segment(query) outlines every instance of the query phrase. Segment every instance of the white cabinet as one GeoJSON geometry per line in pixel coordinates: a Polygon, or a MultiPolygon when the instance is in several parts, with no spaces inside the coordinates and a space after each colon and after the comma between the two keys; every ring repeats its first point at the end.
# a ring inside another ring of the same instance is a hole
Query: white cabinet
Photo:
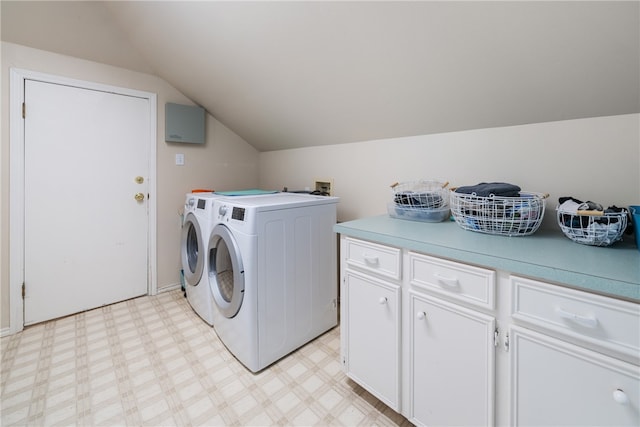
{"type": "Polygon", "coordinates": [[[346,263],[350,267],[342,269],[341,306],[341,322],[342,358],[344,369],[348,376],[396,411],[400,411],[400,317],[401,285],[394,277],[400,278],[400,250],[348,239],[343,240],[342,248],[346,263]]]}
{"type": "Polygon", "coordinates": [[[495,352],[493,340],[495,325],[493,317],[451,303],[410,291],[409,297],[410,329],[409,336],[410,356],[408,381],[410,382],[408,419],[416,424],[433,426],[456,425],[475,426],[492,425],[494,418],[494,380],[495,352]]]}
{"type": "Polygon", "coordinates": [[[407,374],[409,385],[407,416],[412,422],[421,425],[494,425],[495,351],[495,318],[491,313],[495,303],[495,272],[485,269],[436,258],[413,252],[407,252],[408,267],[407,282],[408,307],[405,311],[408,318],[408,349],[409,357],[407,374]],[[489,314],[482,313],[477,308],[485,309],[489,314]]]}
{"type": "Polygon", "coordinates": [[[640,375],[638,366],[615,359],[573,344],[522,328],[512,326],[510,335],[511,357],[511,426],[640,426],[640,375]]]}
{"type": "Polygon", "coordinates": [[[489,314],[494,307],[495,275],[493,271],[465,265],[362,240],[342,237],[341,242],[341,337],[343,366],[347,375],[394,410],[401,412],[414,423],[428,425],[492,425],[494,418],[495,351],[494,344],[495,318],[489,314]]]}
{"type": "Polygon", "coordinates": [[[640,304],[607,297],[454,261],[434,257],[408,250],[341,236],[341,338],[343,362],[346,374],[385,403],[417,425],[511,425],[515,426],[614,425],[640,425],[640,304]]]}
{"type": "Polygon", "coordinates": [[[513,289],[512,316],[517,325],[511,327],[509,340],[511,380],[510,391],[511,424],[515,426],[570,425],[640,426],[640,368],[637,361],[640,354],[640,307],[636,304],[514,276],[510,279],[513,289]]]}

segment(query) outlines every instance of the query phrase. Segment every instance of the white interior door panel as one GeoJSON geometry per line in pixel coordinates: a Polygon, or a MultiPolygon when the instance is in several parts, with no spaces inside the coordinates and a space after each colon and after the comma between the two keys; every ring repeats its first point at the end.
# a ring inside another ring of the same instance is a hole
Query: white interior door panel
{"type": "Polygon", "coordinates": [[[24,135],[25,145],[25,234],[24,239],[25,325],[63,316],[145,294],[148,288],[148,246],[149,106],[149,99],[32,80],[25,80],[25,100],[26,110],[24,135]],[[139,192],[143,200],[134,199],[139,192]]]}

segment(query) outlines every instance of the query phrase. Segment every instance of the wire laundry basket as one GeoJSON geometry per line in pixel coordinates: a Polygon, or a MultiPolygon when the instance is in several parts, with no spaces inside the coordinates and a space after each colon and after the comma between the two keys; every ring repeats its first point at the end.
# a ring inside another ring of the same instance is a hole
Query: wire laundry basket
{"type": "Polygon", "coordinates": [[[408,182],[396,183],[390,186],[393,193],[393,201],[387,205],[387,211],[390,217],[425,222],[441,222],[449,218],[450,213],[449,208],[449,190],[444,189],[450,183],[446,182],[421,180],[408,182]]]}
{"type": "Polygon", "coordinates": [[[402,219],[426,222],[441,222],[450,217],[448,191],[444,188],[449,184],[436,181],[421,180],[401,183],[396,183],[391,186],[393,193],[393,201],[387,205],[387,209],[389,216],[402,219]]]}
{"type": "Polygon", "coordinates": [[[509,236],[523,236],[533,234],[539,227],[544,217],[547,194],[520,191],[520,197],[507,197],[491,195],[485,198],[474,194],[456,193],[453,187],[450,192],[450,203],[451,211],[457,224],[463,229],[482,233],[509,236]]]}
{"type": "Polygon", "coordinates": [[[448,206],[449,201],[448,196],[449,191],[444,188],[448,185],[448,182],[443,183],[438,181],[422,180],[409,182],[396,183],[391,186],[394,195],[393,201],[396,205],[406,209],[417,209],[421,210],[428,209],[438,209],[448,206]]]}
{"type": "Polygon", "coordinates": [[[557,222],[566,237],[577,243],[594,246],[608,246],[622,239],[622,236],[627,226],[628,213],[624,208],[621,212],[611,213],[601,212],[599,213],[586,215],[573,212],[566,212],[556,208],[557,214],[557,222]]]}

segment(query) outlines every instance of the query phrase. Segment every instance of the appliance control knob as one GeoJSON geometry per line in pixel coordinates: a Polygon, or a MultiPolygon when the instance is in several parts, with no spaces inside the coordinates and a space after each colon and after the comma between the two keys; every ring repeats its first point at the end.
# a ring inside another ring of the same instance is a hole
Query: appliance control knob
{"type": "Polygon", "coordinates": [[[195,198],[189,198],[187,203],[189,207],[191,207],[195,205],[195,198]]]}
{"type": "Polygon", "coordinates": [[[226,214],[228,209],[226,205],[221,205],[223,206],[220,206],[218,211],[221,216],[225,215],[226,214]]]}

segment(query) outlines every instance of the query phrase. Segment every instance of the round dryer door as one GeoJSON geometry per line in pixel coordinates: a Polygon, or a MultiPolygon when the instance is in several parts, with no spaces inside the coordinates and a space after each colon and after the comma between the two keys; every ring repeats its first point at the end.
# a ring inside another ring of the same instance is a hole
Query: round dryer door
{"type": "Polygon", "coordinates": [[[238,312],[242,304],[244,293],[244,269],[237,243],[226,226],[218,224],[213,229],[209,242],[208,251],[209,281],[214,300],[221,313],[228,318],[234,317],[238,312]]]}
{"type": "Polygon", "coordinates": [[[203,272],[205,259],[205,253],[200,226],[196,218],[192,213],[188,213],[185,219],[182,230],[181,251],[182,267],[186,283],[190,285],[195,286],[199,283],[203,272]]]}

